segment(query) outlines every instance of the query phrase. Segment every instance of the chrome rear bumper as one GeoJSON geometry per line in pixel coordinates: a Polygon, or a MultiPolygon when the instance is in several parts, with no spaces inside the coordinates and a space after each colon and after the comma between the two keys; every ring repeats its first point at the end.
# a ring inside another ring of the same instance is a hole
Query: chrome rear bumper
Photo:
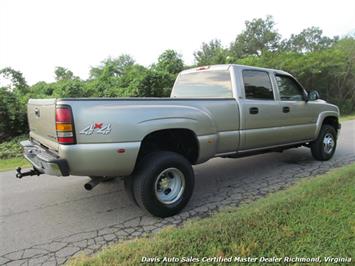
{"type": "Polygon", "coordinates": [[[24,150],[23,156],[33,165],[33,167],[40,172],[45,174],[57,176],[67,176],[70,174],[68,165],[67,161],[52,153],[31,141],[27,140],[20,143],[24,150]]]}

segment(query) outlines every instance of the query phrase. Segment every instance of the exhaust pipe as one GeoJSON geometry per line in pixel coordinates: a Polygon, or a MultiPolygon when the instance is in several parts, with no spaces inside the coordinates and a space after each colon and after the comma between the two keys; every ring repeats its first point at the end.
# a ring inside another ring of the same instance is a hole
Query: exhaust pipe
{"type": "Polygon", "coordinates": [[[89,191],[93,189],[94,187],[100,183],[100,179],[92,179],[92,180],[85,184],[84,187],[85,189],[89,191]]]}

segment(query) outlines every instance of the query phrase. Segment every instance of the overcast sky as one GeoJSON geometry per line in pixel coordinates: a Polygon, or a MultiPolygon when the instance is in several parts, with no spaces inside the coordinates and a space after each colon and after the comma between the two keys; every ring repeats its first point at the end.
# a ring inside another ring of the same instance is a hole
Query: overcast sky
{"type": "Polygon", "coordinates": [[[273,16],[276,23],[276,27],[284,38],[293,33],[297,33],[306,27],[319,26],[327,36],[344,35],[355,31],[355,0],[339,0],[335,1],[315,0],[280,1],[275,0],[253,1],[221,0],[120,0],[0,0],[0,68],[10,66],[22,72],[30,85],[40,80],[54,81],[54,66],[67,67],[82,78],[87,78],[90,67],[96,65],[109,56],[115,57],[123,53],[129,54],[135,58],[136,62],[147,66],[154,62],[165,49],[174,49],[180,53],[187,64],[193,63],[193,52],[199,49],[201,43],[216,38],[220,39],[224,45],[229,45],[244,28],[244,21],[260,17],[265,18],[268,14],[273,16]]]}

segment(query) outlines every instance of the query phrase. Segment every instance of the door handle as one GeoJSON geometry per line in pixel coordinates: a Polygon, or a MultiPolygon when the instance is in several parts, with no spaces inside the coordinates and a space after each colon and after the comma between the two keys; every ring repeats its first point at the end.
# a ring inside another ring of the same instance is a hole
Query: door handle
{"type": "Polygon", "coordinates": [[[259,110],[257,107],[252,107],[249,109],[249,113],[252,114],[258,114],[259,110]]]}
{"type": "Polygon", "coordinates": [[[286,106],[282,108],[283,112],[286,113],[290,112],[290,107],[286,106]]]}
{"type": "Polygon", "coordinates": [[[40,116],[40,110],[37,108],[35,108],[34,111],[36,117],[39,118],[40,116]]]}

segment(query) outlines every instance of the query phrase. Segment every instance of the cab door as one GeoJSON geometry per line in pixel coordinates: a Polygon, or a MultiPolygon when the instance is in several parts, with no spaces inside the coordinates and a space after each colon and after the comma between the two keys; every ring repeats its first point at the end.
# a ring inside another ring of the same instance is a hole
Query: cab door
{"type": "Polygon", "coordinates": [[[275,96],[275,92],[271,80],[271,72],[262,70],[249,68],[251,69],[243,69],[239,75],[242,79],[240,84],[244,93],[239,99],[241,114],[241,143],[240,150],[248,150],[264,148],[281,144],[282,142],[278,136],[281,117],[281,112],[279,103],[275,96]]]}
{"type": "Polygon", "coordinates": [[[317,109],[310,103],[306,101],[306,94],[303,88],[293,77],[288,75],[275,73],[274,77],[276,82],[280,101],[280,110],[282,110],[280,123],[283,132],[280,136],[284,143],[296,142],[313,139],[316,129],[316,123],[318,115],[317,109]]]}

